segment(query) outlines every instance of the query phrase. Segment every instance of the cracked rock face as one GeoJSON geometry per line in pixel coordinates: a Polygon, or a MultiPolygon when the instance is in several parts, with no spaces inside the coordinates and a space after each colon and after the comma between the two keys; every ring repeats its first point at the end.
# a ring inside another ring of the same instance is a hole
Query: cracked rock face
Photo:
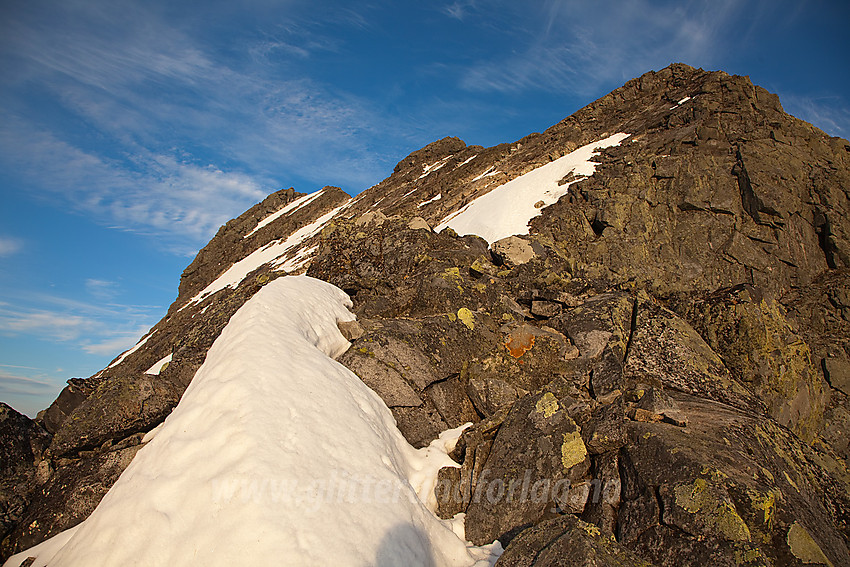
{"type": "Polygon", "coordinates": [[[287,255],[310,259],[296,270],[332,283],[351,295],[358,321],[342,329],[353,345],[339,359],[384,399],[409,443],[423,447],[444,430],[471,421],[451,455],[461,467],[442,469],[436,494],[442,518],[465,512],[467,537],[477,544],[499,539],[507,548],[498,565],[849,565],[850,499],[848,432],[850,428],[850,145],[784,113],[776,96],[740,77],[675,65],[633,80],[541,133],[492,148],[469,146],[456,138],[441,139],[401,160],[390,177],[352,199],[329,187],[311,199],[288,190],[276,193],[224,227],[183,274],[178,300],[141,346],[89,380],[74,380],[41,419],[44,450],[28,457],[19,513],[9,521],[3,554],[22,549],[85,518],[139,447],[142,433],[157,425],[174,406],[227,319],[264,284],[284,273],[271,262],[255,266],[240,282],[194,302],[190,301],[233,265],[335,210],[336,214],[287,255]],[[530,232],[494,242],[430,228],[495,187],[617,131],[632,134],[623,144],[599,152],[595,174],[572,183],[567,194],[531,221],[530,232]],[[157,376],[145,372],[169,353],[173,361],[157,376]]]}

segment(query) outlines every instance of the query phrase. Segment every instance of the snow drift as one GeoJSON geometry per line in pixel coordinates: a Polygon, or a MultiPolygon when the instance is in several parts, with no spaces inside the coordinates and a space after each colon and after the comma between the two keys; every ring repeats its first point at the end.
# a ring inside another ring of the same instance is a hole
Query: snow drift
{"type": "Polygon", "coordinates": [[[462,539],[462,517],[453,523],[439,520],[427,507],[439,467],[454,465],[446,454],[460,431],[449,432],[423,450],[413,449],[398,431],[388,407],[357,376],[333,359],[350,346],[337,328],[337,321],[353,320],[348,295],[332,285],[306,276],[281,277],[264,287],[235,314],[216,341],[175,410],[141,450],[91,516],[80,525],[8,560],[6,566],[18,565],[28,557],[38,557],[34,565],[172,566],[177,565],[489,565],[500,548],[474,548],[462,539]]]}
{"type": "MultiPolygon", "coordinates": [[[[603,149],[618,145],[631,134],[617,133],[606,138],[583,146],[547,164],[541,166],[504,184],[477,198],[461,209],[445,218],[436,228],[437,232],[449,227],[461,235],[476,234],[491,243],[509,236],[529,234],[529,221],[541,214],[541,209],[556,202],[567,193],[570,185],[594,173],[597,164],[592,160],[603,149]],[[573,181],[561,181],[571,174],[573,181]]],[[[475,179],[480,179],[496,173],[489,170],[475,179]]]]}

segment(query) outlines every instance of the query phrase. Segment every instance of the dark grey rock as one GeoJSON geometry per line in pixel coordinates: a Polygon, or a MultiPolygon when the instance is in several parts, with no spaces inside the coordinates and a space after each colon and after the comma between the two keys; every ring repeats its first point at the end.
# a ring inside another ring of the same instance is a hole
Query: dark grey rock
{"type": "Polygon", "coordinates": [[[584,477],[589,467],[588,453],[578,427],[558,400],[551,392],[531,394],[516,402],[509,411],[494,440],[485,465],[473,489],[471,502],[466,510],[467,526],[466,537],[478,545],[498,539],[505,545],[519,532],[552,514],[558,498],[562,498],[572,483],[584,477]]]}
{"type": "MultiPolygon", "coordinates": [[[[0,541],[3,541],[20,522],[31,500],[30,492],[38,485],[39,478],[38,469],[43,460],[43,454],[50,441],[50,435],[35,422],[4,403],[0,402],[0,541]]],[[[0,548],[0,556],[6,557],[5,551],[0,548]]]]}
{"type": "Polygon", "coordinates": [[[584,522],[570,515],[563,515],[540,523],[520,533],[511,543],[497,562],[497,567],[552,567],[568,565],[579,565],[593,567],[648,567],[652,565],[633,553],[608,536],[601,534],[598,527],[584,522]]]}

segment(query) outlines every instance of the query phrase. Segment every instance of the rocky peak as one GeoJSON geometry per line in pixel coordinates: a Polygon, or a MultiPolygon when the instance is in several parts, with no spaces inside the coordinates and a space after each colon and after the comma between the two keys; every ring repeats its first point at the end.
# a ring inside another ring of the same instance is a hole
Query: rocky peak
{"type": "Polygon", "coordinates": [[[268,244],[292,233],[299,227],[319,217],[348,200],[349,196],[338,187],[325,186],[314,196],[298,193],[291,188],[273,193],[238,217],[229,221],[221,227],[213,238],[197,255],[181,276],[178,297],[171,308],[179,307],[214,280],[223,270],[268,244]],[[275,216],[280,211],[286,211],[283,215],[275,216]],[[292,210],[287,210],[287,206],[292,206],[292,210]]]}
{"type": "Polygon", "coordinates": [[[427,168],[429,164],[436,163],[466,149],[467,147],[464,141],[456,137],[447,137],[431,143],[420,149],[413,152],[397,164],[394,169],[394,173],[398,174],[406,172],[417,167],[427,168]]]}
{"type": "Polygon", "coordinates": [[[675,64],[632,80],[542,132],[486,149],[446,137],[406,156],[387,179],[352,198],[332,186],[310,194],[280,190],[225,225],[183,273],[176,302],[141,342],[91,379],[73,381],[43,416],[51,445],[25,462],[24,505],[8,518],[3,554],[23,549],[82,520],[141,446],[146,434],[168,416],[229,318],[261,287],[281,275],[305,273],[336,285],[352,297],[357,320],[342,329],[353,345],[339,359],[384,399],[409,443],[422,447],[448,428],[471,422],[452,454],[460,468],[443,468],[437,495],[442,517],[466,513],[466,536],[479,545],[498,539],[507,547],[502,564],[825,565],[850,565],[850,485],[846,431],[850,424],[850,298],[850,202],[850,145],[784,113],[777,97],[742,77],[675,64]],[[527,226],[496,242],[453,229],[453,220],[481,209],[493,223],[505,204],[534,211],[527,226]]]}

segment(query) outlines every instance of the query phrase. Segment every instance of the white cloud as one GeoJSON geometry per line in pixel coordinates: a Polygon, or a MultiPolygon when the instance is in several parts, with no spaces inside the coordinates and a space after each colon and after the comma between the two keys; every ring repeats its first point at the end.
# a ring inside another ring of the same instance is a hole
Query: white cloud
{"type": "Polygon", "coordinates": [[[10,237],[4,237],[0,236],[0,257],[5,257],[13,255],[17,253],[23,249],[23,241],[19,239],[10,237]]]}
{"type": "MultiPolygon", "coordinates": [[[[10,337],[29,337],[48,342],[54,341],[74,343],[90,354],[117,354],[134,343],[153,325],[161,310],[157,307],[109,303],[103,300],[96,303],[89,303],[41,293],[31,294],[17,296],[14,307],[6,303],[0,303],[0,335],[10,337]],[[35,304],[39,307],[28,307],[35,304]]],[[[87,289],[97,291],[105,287],[107,294],[112,293],[111,281],[89,280],[86,284],[87,289]]]]}
{"type": "Polygon", "coordinates": [[[40,396],[55,389],[55,385],[43,377],[32,377],[15,374],[0,370],[0,399],[4,400],[13,395],[40,396]]]}
{"type": "Polygon", "coordinates": [[[544,10],[530,15],[501,3],[501,25],[508,26],[511,20],[521,21],[526,25],[516,25],[515,39],[501,57],[481,60],[463,71],[460,84],[463,88],[474,91],[518,92],[528,90],[540,90],[585,95],[613,83],[617,84],[653,68],[657,69],[675,61],[703,61],[718,59],[725,50],[722,34],[739,10],[737,3],[727,1],[713,2],[709,5],[698,3],[664,4],[637,0],[617,5],[616,10],[604,3],[570,2],[547,2],[544,10]]]}
{"type": "Polygon", "coordinates": [[[842,137],[846,139],[850,138],[850,109],[843,98],[839,96],[818,97],[794,95],[783,95],[781,101],[785,110],[798,118],[814,124],[830,135],[842,137]]]}
{"type": "Polygon", "coordinates": [[[12,368],[17,369],[36,370],[40,370],[37,368],[28,366],[14,365],[0,364],[0,368],[12,368]]]}
{"type": "Polygon", "coordinates": [[[32,335],[64,341],[76,339],[85,333],[93,330],[96,326],[94,321],[85,317],[64,313],[60,313],[43,310],[29,311],[20,311],[5,309],[0,309],[0,326],[4,329],[3,334],[14,336],[22,334],[32,335]]]}
{"type": "Polygon", "coordinates": [[[88,294],[98,299],[106,301],[114,299],[120,292],[118,283],[113,281],[90,278],[85,281],[85,288],[88,294]]]}
{"type": "Polygon", "coordinates": [[[114,337],[96,342],[86,342],[82,343],[82,348],[87,354],[102,355],[116,355],[128,349],[136,344],[139,340],[150,328],[143,326],[132,330],[123,332],[114,337]]]}
{"type": "Polygon", "coordinates": [[[42,409],[57,395],[64,385],[62,380],[53,380],[47,377],[38,369],[31,369],[38,371],[31,375],[19,372],[11,373],[0,369],[0,400],[12,406],[15,410],[34,418],[38,411],[42,409]]]}
{"type": "Polygon", "coordinates": [[[449,5],[443,7],[442,11],[448,16],[459,21],[463,21],[471,9],[475,7],[475,0],[458,0],[449,5]]]}
{"type": "MultiPolygon", "coordinates": [[[[219,226],[278,188],[294,184],[292,178],[315,180],[317,185],[336,184],[359,190],[376,182],[392,165],[363,142],[371,136],[384,135],[396,126],[361,99],[333,92],[333,88],[304,78],[292,67],[316,53],[340,49],[339,38],[318,32],[312,22],[292,23],[284,20],[273,30],[246,40],[226,56],[214,52],[197,28],[176,25],[153,7],[92,7],[59,8],[55,18],[68,17],[61,26],[33,20],[9,22],[7,42],[24,62],[13,66],[7,81],[10,94],[19,85],[38,86],[78,121],[92,127],[93,135],[63,130],[18,106],[0,115],[0,161],[32,188],[51,192],[48,198],[83,212],[103,224],[165,237],[164,249],[194,250],[206,243],[219,226]]],[[[334,16],[357,28],[368,25],[358,12],[346,9],[334,16]]],[[[316,186],[296,188],[310,192],[316,186]]],[[[261,3],[251,9],[267,10],[261,3]]]]}
{"type": "Polygon", "coordinates": [[[26,173],[32,182],[77,210],[128,230],[157,233],[181,240],[188,238],[196,245],[205,243],[225,221],[262,198],[269,192],[248,175],[238,172],[226,172],[213,166],[205,167],[180,161],[174,156],[151,154],[141,148],[131,163],[112,160],[81,150],[44,131],[23,133],[27,127],[18,121],[10,120],[0,130],[0,146],[5,160],[16,163],[17,169],[26,173]]]}

